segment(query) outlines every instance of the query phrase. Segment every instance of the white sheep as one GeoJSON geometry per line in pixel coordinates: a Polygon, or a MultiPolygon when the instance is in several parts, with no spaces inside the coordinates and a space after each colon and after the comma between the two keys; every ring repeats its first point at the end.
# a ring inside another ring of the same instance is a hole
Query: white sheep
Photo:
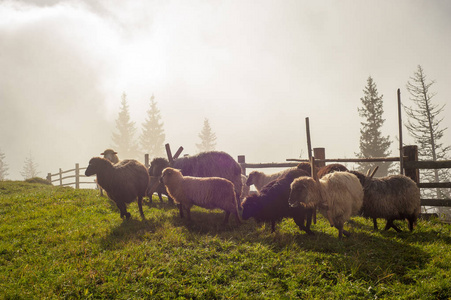
{"type": "Polygon", "coordinates": [[[350,235],[347,231],[343,230],[344,223],[353,215],[357,215],[362,206],[364,193],[359,180],[355,175],[347,172],[335,172],[326,175],[317,181],[310,177],[301,177],[294,180],[291,185],[291,192],[289,200],[290,206],[295,207],[300,205],[309,208],[317,207],[322,214],[329,220],[330,224],[338,229],[339,233],[338,237],[341,239],[343,235],[349,236],[350,235]]]}
{"type": "Polygon", "coordinates": [[[248,177],[242,174],[241,176],[242,184],[242,189],[240,197],[240,202],[241,202],[249,195],[250,191],[250,187],[246,184],[248,177]]]}
{"type": "Polygon", "coordinates": [[[290,169],[283,170],[276,173],[270,174],[266,174],[262,172],[258,171],[254,171],[250,172],[248,178],[246,182],[246,185],[250,187],[253,184],[259,193],[264,186],[270,182],[277,179],[294,169],[295,168],[288,168],[290,169]]]}
{"type": "Polygon", "coordinates": [[[232,182],[226,179],[218,177],[201,177],[183,176],[179,170],[168,167],[163,170],[161,180],[164,184],[170,197],[172,197],[175,203],[180,204],[180,215],[183,219],[183,209],[186,209],[188,221],[190,218],[190,208],[195,205],[208,209],[221,209],[225,211],[224,223],[227,223],[231,213],[235,215],[237,222],[240,223],[238,211],[238,204],[234,186],[232,182]]]}

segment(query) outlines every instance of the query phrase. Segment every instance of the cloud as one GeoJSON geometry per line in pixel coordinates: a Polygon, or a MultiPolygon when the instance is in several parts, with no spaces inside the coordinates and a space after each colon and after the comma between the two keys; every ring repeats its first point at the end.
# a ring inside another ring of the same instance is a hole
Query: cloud
{"type": "Polygon", "coordinates": [[[396,90],[401,87],[404,102],[409,100],[404,85],[420,63],[431,78],[437,80],[437,100],[444,102],[451,90],[446,83],[451,79],[450,40],[447,34],[451,28],[449,17],[450,5],[445,2],[382,1],[377,3],[348,1],[321,3],[302,1],[236,1],[217,2],[207,1],[4,1],[0,3],[0,87],[0,140],[13,178],[19,171],[30,150],[45,173],[77,162],[82,163],[111,145],[111,135],[114,129],[122,93],[126,92],[132,118],[139,129],[146,116],[150,97],[154,94],[163,118],[167,141],[174,147],[185,146],[185,153],[194,153],[204,118],[208,118],[217,138],[217,147],[234,155],[246,154],[252,162],[280,161],[306,154],[305,117],[310,117],[314,147],[326,147],[326,155],[330,157],[353,157],[358,148],[360,120],[357,111],[368,76],[373,76],[380,93],[384,95],[385,123],[384,132],[394,138],[397,134],[396,90]]]}

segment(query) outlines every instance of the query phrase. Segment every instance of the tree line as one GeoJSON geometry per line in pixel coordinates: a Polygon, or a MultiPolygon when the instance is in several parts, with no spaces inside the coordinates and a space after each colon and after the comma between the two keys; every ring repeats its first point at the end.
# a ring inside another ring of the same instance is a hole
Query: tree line
{"type": "MultiPolygon", "coordinates": [[[[147,116],[142,126],[141,134],[136,139],[136,123],[131,121],[128,103],[125,92],[122,94],[120,111],[116,120],[116,130],[112,135],[113,148],[123,157],[132,158],[141,158],[145,154],[149,154],[150,158],[166,156],[165,147],[165,141],[164,124],[161,119],[160,111],[153,95],[150,99],[149,109],[147,111],[147,116]]],[[[200,143],[195,145],[199,152],[210,151],[215,150],[216,142],[216,135],[212,130],[208,119],[205,117],[202,130],[199,134],[200,143]]]]}
{"type": "MultiPolygon", "coordinates": [[[[445,105],[438,106],[431,100],[437,95],[430,89],[436,81],[428,81],[423,68],[419,65],[413,75],[407,83],[406,87],[409,94],[410,105],[402,105],[408,117],[405,127],[418,145],[419,153],[419,159],[436,161],[449,159],[450,145],[444,145],[441,141],[447,128],[441,126],[444,117],[439,117],[444,110],[445,105]]],[[[141,127],[141,133],[137,139],[136,135],[137,131],[136,123],[131,120],[126,94],[122,93],[121,104],[116,123],[116,129],[112,134],[112,146],[122,157],[133,158],[141,158],[146,152],[151,157],[165,157],[165,139],[164,124],[154,96],[151,96],[146,118],[141,127]]],[[[381,130],[385,120],[383,116],[383,95],[379,95],[376,84],[373,78],[369,75],[361,100],[362,106],[358,108],[358,115],[362,118],[360,132],[359,152],[354,153],[358,158],[387,157],[391,155],[390,147],[392,143],[390,136],[383,136],[381,130]]],[[[206,117],[201,131],[198,135],[200,143],[195,144],[199,152],[215,150],[217,138],[211,127],[208,119],[206,117]]],[[[450,173],[448,169],[439,170],[422,170],[421,177],[422,182],[447,182],[450,178],[450,173]]],[[[383,176],[397,172],[392,162],[381,163],[371,162],[369,163],[358,163],[357,170],[364,172],[370,168],[379,167],[378,175],[383,176]]],[[[26,158],[21,175],[26,179],[38,176],[37,167],[31,154],[26,158]]],[[[450,192],[445,189],[422,189],[423,197],[450,198],[450,192]]],[[[0,151],[0,180],[4,180],[8,174],[8,166],[5,161],[5,154],[0,151]]]]}

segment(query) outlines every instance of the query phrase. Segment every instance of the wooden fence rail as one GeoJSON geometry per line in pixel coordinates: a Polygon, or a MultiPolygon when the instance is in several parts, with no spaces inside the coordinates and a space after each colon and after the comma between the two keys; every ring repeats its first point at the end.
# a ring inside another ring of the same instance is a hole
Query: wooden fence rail
{"type": "MultiPolygon", "coordinates": [[[[344,159],[325,159],[325,148],[315,148],[313,149],[315,160],[319,167],[324,166],[326,162],[344,163],[348,162],[352,163],[361,162],[402,162],[404,174],[414,180],[417,184],[419,188],[451,188],[451,182],[444,182],[424,183],[420,182],[419,169],[434,169],[451,168],[451,161],[418,161],[418,155],[417,146],[407,146],[403,147],[404,156],[400,160],[400,157],[372,158],[368,158],[358,159],[354,158],[344,159]]],[[[299,162],[308,162],[308,159],[287,159],[287,161],[297,163],[246,163],[245,156],[238,156],[238,162],[242,169],[242,173],[246,176],[246,169],[275,168],[287,168],[296,166],[299,162]]],[[[421,199],[421,206],[451,207],[451,199],[421,199]]]]}
{"type": "Polygon", "coordinates": [[[80,189],[80,184],[96,184],[94,180],[87,182],[82,182],[81,179],[84,178],[88,178],[84,174],[80,174],[80,170],[81,171],[86,169],[86,167],[80,168],[78,163],[76,163],[74,169],[66,170],[64,171],[60,168],[58,173],[53,174],[49,173],[48,173],[46,178],[49,182],[54,183],[54,182],[58,182],[60,183],[56,185],[63,186],[69,186],[74,185],[76,189],[80,189]],[[68,179],[72,179],[70,178],[74,178],[74,182],[64,182],[63,184],[63,180],[68,179]],[[70,173],[72,173],[73,171],[73,175],[65,176],[63,178],[63,174],[70,173]],[[52,178],[57,177],[54,179],[52,178]]]}
{"type": "MultiPolygon", "coordinates": [[[[414,180],[420,188],[451,188],[451,182],[424,183],[420,182],[419,175],[419,169],[434,169],[451,168],[451,161],[418,161],[418,152],[416,146],[405,146],[403,149],[404,156],[400,157],[373,158],[359,159],[352,158],[346,159],[326,159],[324,148],[313,148],[315,160],[319,167],[324,166],[326,162],[339,162],[344,163],[348,162],[352,163],[359,162],[394,162],[399,161],[403,166],[404,174],[414,180]]],[[[65,186],[74,185],[76,189],[80,188],[80,184],[95,184],[94,180],[88,182],[80,180],[87,177],[79,172],[87,168],[80,168],[78,162],[73,169],[64,171],[59,168],[59,172],[54,174],[48,173],[47,180],[52,183],[58,182],[60,186],[65,186]],[[67,183],[62,180],[74,178],[74,181],[67,183]],[[73,175],[63,176],[64,174],[73,172],[73,175]]],[[[242,173],[246,176],[246,169],[277,168],[288,168],[297,166],[299,162],[308,162],[308,159],[289,159],[284,163],[246,163],[244,155],[240,155],[237,160],[242,169],[242,173]]],[[[422,206],[440,206],[451,207],[451,199],[421,199],[422,206]]],[[[147,153],[144,158],[146,167],[149,167],[149,157],[147,153]]]]}

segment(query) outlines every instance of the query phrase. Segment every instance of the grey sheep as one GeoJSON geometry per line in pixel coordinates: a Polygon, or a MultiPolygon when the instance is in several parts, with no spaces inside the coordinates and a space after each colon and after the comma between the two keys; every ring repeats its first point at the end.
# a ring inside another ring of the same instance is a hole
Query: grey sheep
{"type": "Polygon", "coordinates": [[[146,193],[149,182],[149,176],[146,167],[136,160],[124,160],[116,164],[114,164],[108,160],[100,157],[95,157],[90,160],[85,173],[86,176],[97,175],[97,180],[100,186],[102,186],[108,194],[109,198],[115,202],[120,211],[121,218],[126,217],[128,220],[131,216],[126,209],[126,204],[132,202],[138,197],[138,205],[141,216],[144,220],[144,215],[142,207],[142,200],[146,193]]]}
{"type": "Polygon", "coordinates": [[[392,228],[398,232],[402,231],[392,222],[395,220],[401,220],[408,219],[409,230],[412,231],[415,222],[421,210],[420,191],[415,182],[407,176],[401,175],[394,175],[378,178],[371,178],[357,171],[350,171],[358,177],[364,189],[364,193],[363,204],[361,213],[365,217],[373,219],[374,230],[378,230],[377,222],[377,218],[384,218],[387,222],[384,230],[392,228]]]}

